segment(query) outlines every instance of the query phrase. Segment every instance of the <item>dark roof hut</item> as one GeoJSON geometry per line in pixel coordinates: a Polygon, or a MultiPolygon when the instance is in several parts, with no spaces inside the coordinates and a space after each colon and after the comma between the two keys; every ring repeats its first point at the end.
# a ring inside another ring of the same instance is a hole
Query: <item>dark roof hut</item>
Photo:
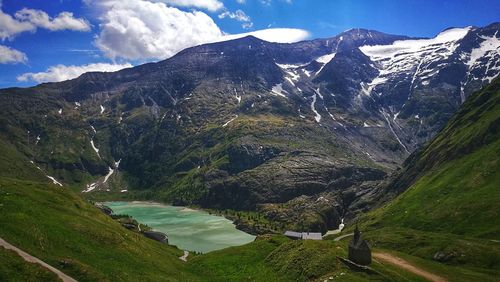
{"type": "Polygon", "coordinates": [[[361,235],[357,223],[356,226],[353,239],[350,243],[348,249],[348,259],[353,262],[360,265],[369,265],[372,259],[371,256],[371,250],[369,246],[366,241],[361,238],[361,235]]]}

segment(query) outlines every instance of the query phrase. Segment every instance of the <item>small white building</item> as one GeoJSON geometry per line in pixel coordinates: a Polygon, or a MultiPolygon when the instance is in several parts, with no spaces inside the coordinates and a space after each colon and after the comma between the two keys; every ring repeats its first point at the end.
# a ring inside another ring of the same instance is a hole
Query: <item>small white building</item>
{"type": "Polygon", "coordinates": [[[313,232],[300,232],[290,231],[286,231],[284,234],[284,236],[288,237],[288,238],[296,240],[300,239],[305,240],[322,240],[322,235],[321,233],[313,232]]]}

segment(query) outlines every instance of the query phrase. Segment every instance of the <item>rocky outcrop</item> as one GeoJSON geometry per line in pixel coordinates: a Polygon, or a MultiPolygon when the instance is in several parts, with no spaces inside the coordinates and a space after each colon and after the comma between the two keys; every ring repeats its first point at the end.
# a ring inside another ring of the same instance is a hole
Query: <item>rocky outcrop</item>
{"type": "Polygon", "coordinates": [[[143,233],[145,237],[152,239],[161,243],[168,244],[168,237],[165,233],[154,231],[144,231],[143,233]]]}

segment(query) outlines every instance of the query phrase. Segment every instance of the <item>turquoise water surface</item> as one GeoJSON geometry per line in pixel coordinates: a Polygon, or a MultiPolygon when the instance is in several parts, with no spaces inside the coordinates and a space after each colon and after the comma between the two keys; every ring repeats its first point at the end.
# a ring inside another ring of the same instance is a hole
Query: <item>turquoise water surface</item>
{"type": "Polygon", "coordinates": [[[236,229],[234,224],[229,220],[220,216],[211,215],[203,211],[154,203],[144,202],[107,202],[104,204],[113,209],[115,214],[126,214],[131,216],[139,222],[150,226],[153,230],[163,232],[167,234],[169,239],[169,244],[174,245],[183,250],[195,251],[204,253],[233,246],[239,246],[253,241],[256,237],[236,229]]]}

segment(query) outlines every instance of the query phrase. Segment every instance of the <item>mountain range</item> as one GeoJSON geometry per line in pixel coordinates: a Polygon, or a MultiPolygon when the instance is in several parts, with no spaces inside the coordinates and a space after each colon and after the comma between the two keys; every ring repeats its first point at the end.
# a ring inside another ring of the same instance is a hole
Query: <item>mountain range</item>
{"type": "Polygon", "coordinates": [[[117,198],[159,200],[181,205],[194,205],[217,209],[260,210],[266,217],[292,225],[306,222],[310,228],[324,230],[336,226],[343,217],[354,217],[352,210],[363,211],[373,206],[380,185],[414,151],[433,138],[471,94],[492,81],[500,71],[500,24],[496,23],[483,27],[449,28],[433,38],[414,38],[362,29],[351,29],[333,37],[287,44],[267,42],[251,36],[188,48],[166,60],[109,73],[88,73],[69,81],[42,84],[31,88],[0,89],[0,150],[5,168],[0,172],[2,176],[48,181],[80,192],[92,199],[117,198]],[[28,165],[35,170],[23,169],[28,165]]]}

